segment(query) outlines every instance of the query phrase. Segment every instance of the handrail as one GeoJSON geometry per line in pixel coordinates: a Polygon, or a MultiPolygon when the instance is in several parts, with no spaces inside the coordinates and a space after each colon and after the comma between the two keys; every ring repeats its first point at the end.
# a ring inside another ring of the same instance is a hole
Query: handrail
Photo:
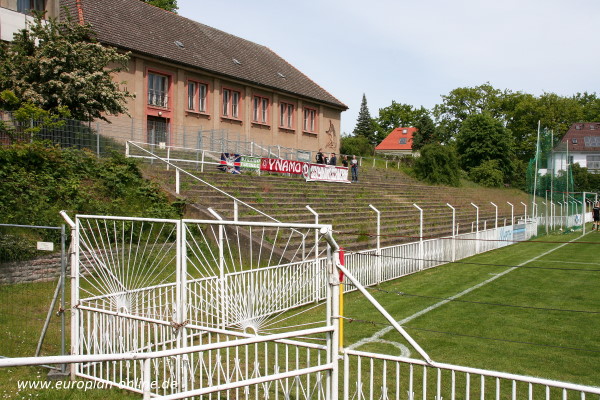
{"type": "MultiPolygon", "coordinates": [[[[163,162],[168,165],[196,180],[213,189],[235,201],[243,205],[269,219],[273,221],[279,223],[283,223],[275,218],[254,207],[230,194],[219,188],[196,176],[192,174],[178,166],[163,158],[139,146],[135,143],[130,141],[126,141],[128,145],[132,145],[145,152],[149,154],[154,158],[158,160],[163,162]]],[[[305,237],[305,234],[293,228],[290,228],[294,231],[305,237]]]]}

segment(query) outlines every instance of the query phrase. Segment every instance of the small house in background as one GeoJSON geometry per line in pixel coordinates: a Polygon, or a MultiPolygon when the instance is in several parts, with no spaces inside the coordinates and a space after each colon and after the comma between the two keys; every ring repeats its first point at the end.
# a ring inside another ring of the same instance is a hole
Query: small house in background
{"type": "Polygon", "coordinates": [[[418,129],[414,127],[400,127],[393,130],[375,149],[375,154],[398,155],[413,155],[412,144],[413,146],[413,136],[418,129]]]}
{"type": "Polygon", "coordinates": [[[585,168],[592,173],[600,173],[600,122],[573,123],[568,131],[561,140],[554,148],[553,155],[555,173],[565,169],[568,164],[576,163],[585,168]]]}

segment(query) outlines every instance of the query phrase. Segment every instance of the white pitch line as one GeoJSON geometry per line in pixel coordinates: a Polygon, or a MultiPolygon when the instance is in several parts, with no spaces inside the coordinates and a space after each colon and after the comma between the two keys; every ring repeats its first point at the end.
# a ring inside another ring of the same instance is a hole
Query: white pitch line
{"type": "MultiPolygon", "coordinates": [[[[515,267],[512,267],[496,275],[491,278],[446,299],[439,302],[408,317],[401,320],[397,321],[399,325],[403,325],[453,300],[461,297],[495,280],[500,277],[505,275],[519,267],[523,266],[557,250],[581,238],[581,236],[550,250],[522,263],[515,267]]],[[[349,350],[353,350],[365,344],[377,341],[387,333],[393,330],[394,326],[388,326],[375,333],[371,337],[362,339],[347,347],[349,350]]]]}

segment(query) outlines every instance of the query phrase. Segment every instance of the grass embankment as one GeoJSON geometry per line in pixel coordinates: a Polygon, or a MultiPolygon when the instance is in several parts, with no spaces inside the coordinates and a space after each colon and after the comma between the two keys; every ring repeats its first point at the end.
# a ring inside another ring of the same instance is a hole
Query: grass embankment
{"type": "MultiPolygon", "coordinates": [[[[182,210],[181,204],[169,202],[156,184],[142,178],[136,162],[117,153],[108,158],[99,159],[89,151],[73,149],[63,149],[44,143],[35,142],[30,144],[21,143],[10,146],[0,146],[0,223],[9,224],[48,226],[57,226],[64,223],[58,211],[65,210],[72,216],[78,214],[137,216],[164,218],[180,218],[182,210]]],[[[19,230],[6,228],[0,231],[0,261],[11,261],[30,257],[31,250],[21,243],[24,236],[32,236],[32,230],[19,230]]],[[[32,241],[41,240],[59,242],[59,233],[55,231],[36,231],[32,241]]]]}

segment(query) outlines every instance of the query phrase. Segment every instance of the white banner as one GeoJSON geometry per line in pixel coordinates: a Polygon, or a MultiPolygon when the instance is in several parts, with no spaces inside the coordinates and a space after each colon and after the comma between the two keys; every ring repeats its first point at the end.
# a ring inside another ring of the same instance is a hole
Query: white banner
{"type": "Polygon", "coordinates": [[[340,167],[331,165],[317,164],[309,164],[308,172],[308,176],[304,174],[306,181],[319,181],[338,182],[342,182],[349,183],[348,178],[348,167],[340,167]]]}

